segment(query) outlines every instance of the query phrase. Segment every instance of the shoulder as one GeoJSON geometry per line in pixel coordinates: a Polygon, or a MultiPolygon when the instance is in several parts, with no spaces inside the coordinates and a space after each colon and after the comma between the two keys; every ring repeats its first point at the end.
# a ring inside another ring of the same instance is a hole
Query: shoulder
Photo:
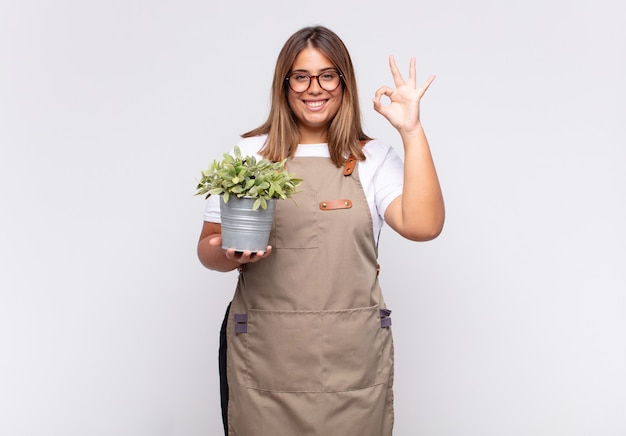
{"type": "Polygon", "coordinates": [[[399,187],[401,192],[403,182],[404,166],[403,161],[394,148],[378,140],[371,140],[364,146],[363,151],[366,157],[364,161],[359,162],[359,172],[363,186],[370,186],[377,192],[385,191],[389,189],[396,193],[399,187]]]}
{"type": "Polygon", "coordinates": [[[400,160],[400,157],[392,147],[385,143],[377,139],[372,139],[364,145],[363,149],[366,159],[362,164],[376,167],[382,165],[388,161],[396,161],[400,160]]]}

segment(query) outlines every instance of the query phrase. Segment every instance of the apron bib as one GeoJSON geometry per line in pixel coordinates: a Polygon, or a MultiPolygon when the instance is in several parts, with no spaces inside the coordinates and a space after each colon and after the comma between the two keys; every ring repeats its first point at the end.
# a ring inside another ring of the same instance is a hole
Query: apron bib
{"type": "Polygon", "coordinates": [[[393,349],[389,313],[385,306],[377,278],[377,254],[369,207],[358,176],[358,165],[352,172],[336,167],[329,158],[301,157],[288,161],[288,169],[304,179],[294,202],[290,200],[279,201],[270,240],[274,252],[267,259],[247,265],[242,269],[231,305],[227,328],[227,374],[229,391],[228,420],[229,435],[250,436],[302,436],[306,435],[333,436],[391,436],[393,421],[392,389],[393,371],[393,349]]]}

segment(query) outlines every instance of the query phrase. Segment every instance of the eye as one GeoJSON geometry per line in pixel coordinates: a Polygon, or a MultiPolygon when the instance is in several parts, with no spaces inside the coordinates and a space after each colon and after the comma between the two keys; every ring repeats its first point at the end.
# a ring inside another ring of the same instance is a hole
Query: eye
{"type": "Polygon", "coordinates": [[[299,82],[306,82],[309,80],[309,76],[305,74],[301,73],[294,73],[291,77],[291,79],[296,81],[299,82]]]}
{"type": "Polygon", "coordinates": [[[338,76],[337,73],[333,72],[325,72],[319,76],[321,80],[326,81],[332,81],[338,76]]]}

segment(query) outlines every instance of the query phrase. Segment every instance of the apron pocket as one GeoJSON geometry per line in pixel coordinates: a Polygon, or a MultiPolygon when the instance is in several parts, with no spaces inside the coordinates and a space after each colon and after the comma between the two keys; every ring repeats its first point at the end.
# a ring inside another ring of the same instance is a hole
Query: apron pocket
{"type": "Polygon", "coordinates": [[[255,389],[280,392],[339,392],[365,388],[380,383],[382,344],[381,335],[388,329],[381,329],[378,306],[332,311],[276,311],[251,309],[248,313],[247,354],[246,358],[247,372],[247,387],[255,389]]]}
{"type": "Polygon", "coordinates": [[[318,312],[304,312],[257,310],[251,309],[248,313],[247,360],[248,387],[262,390],[286,392],[306,391],[311,392],[321,392],[321,387],[322,359],[321,360],[322,340],[320,333],[320,318],[318,312]]]}
{"type": "Polygon", "coordinates": [[[380,383],[382,352],[382,334],[387,333],[387,329],[381,329],[379,306],[368,307],[341,311],[327,312],[324,317],[323,334],[323,356],[324,360],[323,385],[325,392],[336,392],[357,390],[370,387],[380,383]]]}
{"type": "Polygon", "coordinates": [[[309,249],[318,247],[318,216],[319,212],[315,193],[303,191],[298,193],[294,198],[295,202],[290,200],[286,201],[279,200],[276,206],[277,210],[275,215],[274,228],[272,234],[272,242],[273,246],[279,249],[309,249]],[[294,208],[297,212],[293,212],[294,208]]]}

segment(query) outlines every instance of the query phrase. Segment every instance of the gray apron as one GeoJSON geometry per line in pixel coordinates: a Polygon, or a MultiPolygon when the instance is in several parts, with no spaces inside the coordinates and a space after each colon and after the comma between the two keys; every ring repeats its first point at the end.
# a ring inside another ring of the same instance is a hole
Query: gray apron
{"type": "Polygon", "coordinates": [[[377,253],[370,211],[358,175],[358,166],[353,159],[346,168],[337,168],[329,158],[301,157],[288,161],[288,169],[304,180],[294,201],[279,200],[270,242],[274,251],[268,258],[245,266],[240,273],[227,324],[228,434],[242,436],[390,436],[393,424],[393,348],[389,316],[378,284],[377,253]]]}

